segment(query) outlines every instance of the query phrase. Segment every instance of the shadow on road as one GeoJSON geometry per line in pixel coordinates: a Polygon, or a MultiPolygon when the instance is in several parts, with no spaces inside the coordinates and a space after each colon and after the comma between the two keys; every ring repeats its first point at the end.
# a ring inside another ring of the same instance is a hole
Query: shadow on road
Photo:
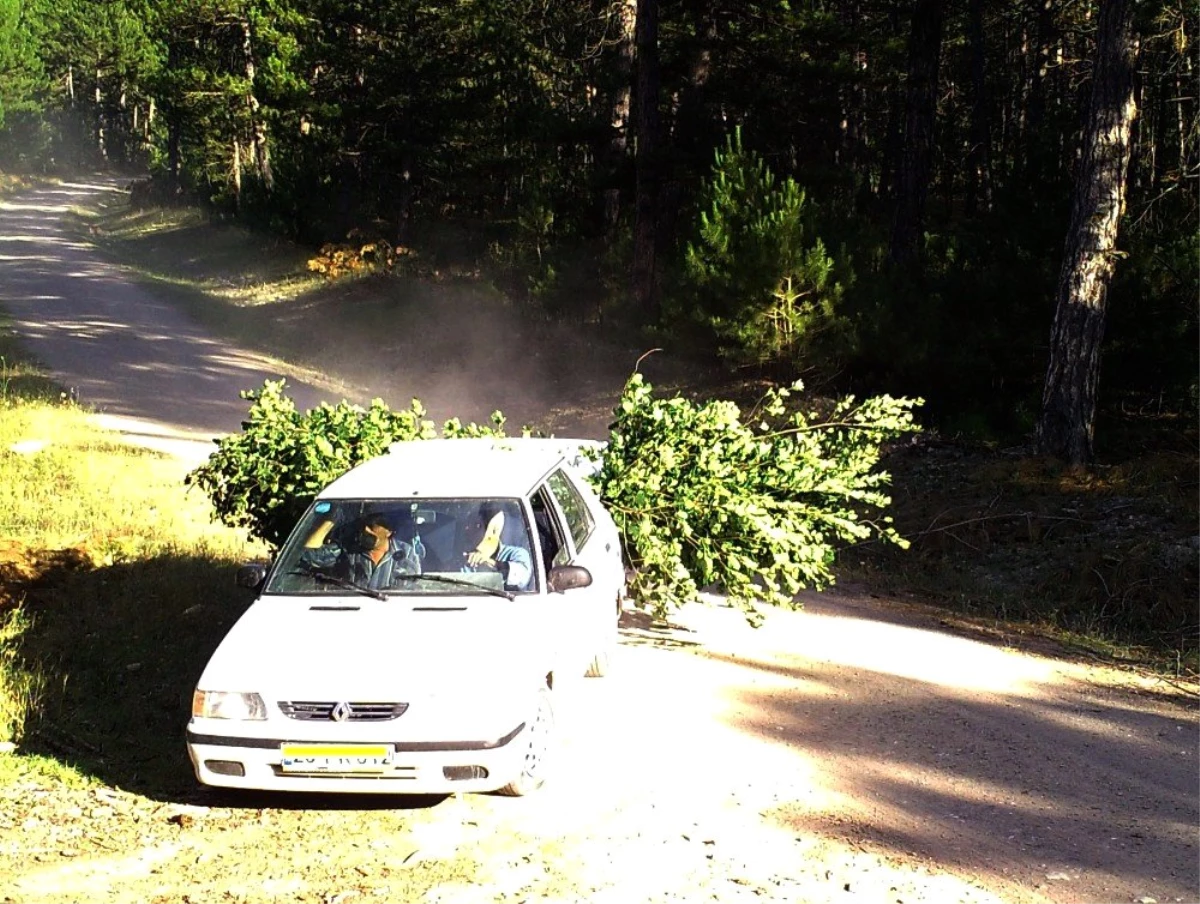
{"type": "Polygon", "coordinates": [[[800,799],[783,801],[764,815],[798,832],[848,836],[888,855],[928,859],[967,875],[986,875],[1059,900],[1195,900],[1200,888],[1196,826],[1200,821],[1196,755],[1200,744],[1195,708],[1066,680],[1053,660],[1019,655],[979,641],[905,624],[904,615],[864,601],[847,605],[835,598],[776,623],[776,637],[763,637],[751,653],[724,646],[699,654],[731,669],[729,725],[791,751],[840,804],[827,810],[800,799]]]}

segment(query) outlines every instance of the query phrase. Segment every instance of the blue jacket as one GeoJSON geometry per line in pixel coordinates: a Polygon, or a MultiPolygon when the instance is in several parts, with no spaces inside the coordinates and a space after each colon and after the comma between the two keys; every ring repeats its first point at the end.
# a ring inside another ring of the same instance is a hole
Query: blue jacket
{"type": "MultiPolygon", "coordinates": [[[[529,552],[524,547],[501,544],[493,557],[497,563],[498,569],[504,576],[504,584],[506,589],[522,591],[529,590],[532,584],[533,574],[532,560],[529,552]]],[[[469,566],[464,566],[462,570],[466,572],[475,570],[469,566]]]]}
{"type": "Polygon", "coordinates": [[[391,588],[395,574],[420,574],[425,549],[419,538],[410,543],[391,537],[387,553],[376,563],[364,552],[343,550],[337,544],[327,544],[314,549],[305,550],[300,561],[309,566],[324,570],[338,577],[372,589],[383,590],[391,588]]]}

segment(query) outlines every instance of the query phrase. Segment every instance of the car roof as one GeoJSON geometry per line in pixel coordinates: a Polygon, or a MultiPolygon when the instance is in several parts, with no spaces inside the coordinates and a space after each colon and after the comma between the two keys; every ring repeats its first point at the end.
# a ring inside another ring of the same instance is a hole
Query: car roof
{"type": "Polygon", "coordinates": [[[458,497],[476,498],[493,497],[500,498],[521,497],[529,494],[550,471],[561,464],[585,472],[595,468],[580,450],[587,448],[598,449],[604,445],[592,439],[520,438],[476,438],[416,440],[394,443],[385,454],[360,464],[335,480],[319,494],[319,498],[458,497]]]}

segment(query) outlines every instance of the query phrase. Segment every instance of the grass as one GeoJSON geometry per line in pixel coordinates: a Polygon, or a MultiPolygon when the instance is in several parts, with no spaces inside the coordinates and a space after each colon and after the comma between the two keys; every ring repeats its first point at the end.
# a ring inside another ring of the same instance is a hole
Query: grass
{"type": "Polygon", "coordinates": [[[18,606],[0,616],[0,740],[18,743],[22,741],[31,715],[40,711],[44,698],[46,676],[36,663],[25,663],[18,652],[21,639],[33,629],[29,614],[18,606]]]}
{"type": "Polygon", "coordinates": [[[0,171],[0,196],[21,190],[34,184],[35,180],[28,176],[20,174],[10,173],[0,171]]]}
{"type": "Polygon", "coordinates": [[[77,790],[97,787],[99,783],[86,773],[70,766],[53,757],[37,754],[29,754],[20,756],[0,756],[0,788],[26,785],[41,788],[51,784],[73,790],[77,790]]]}
{"type": "Polygon", "coordinates": [[[231,551],[242,545],[237,535],[212,523],[212,509],[204,495],[183,487],[181,465],[173,458],[121,442],[118,435],[96,427],[88,410],[79,406],[39,370],[36,363],[26,357],[0,321],[0,535],[10,542],[47,548],[71,547],[86,550],[89,556],[109,562],[137,555],[152,554],[166,546],[204,544],[231,551]]]}
{"type": "MultiPolygon", "coordinates": [[[[88,413],[36,375],[36,364],[21,358],[10,337],[0,334],[4,354],[0,370],[0,637],[0,741],[17,742],[23,753],[46,756],[39,768],[77,771],[112,784],[154,791],[186,786],[189,777],[179,733],[186,721],[192,687],[208,655],[249,600],[234,587],[233,572],[240,563],[265,553],[237,532],[214,523],[208,499],[183,485],[184,468],[172,459],[119,442],[117,437],[93,426],[88,413]]],[[[5,757],[0,779],[16,767],[5,757]]]]}

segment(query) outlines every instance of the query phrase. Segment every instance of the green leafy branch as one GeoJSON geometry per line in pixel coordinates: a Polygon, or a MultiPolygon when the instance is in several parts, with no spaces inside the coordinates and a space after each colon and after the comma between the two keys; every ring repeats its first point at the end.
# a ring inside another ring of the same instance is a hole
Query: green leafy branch
{"type": "Polygon", "coordinates": [[[757,424],[745,423],[737,406],[725,400],[697,405],[683,398],[654,399],[651,386],[635,374],[625,387],[597,483],[602,497],[618,523],[635,576],[631,593],[660,614],[695,599],[702,587],[717,585],[753,617],[758,603],[790,605],[803,587],[821,588],[833,582],[832,565],[837,544],[875,537],[906,547],[887,516],[871,517],[872,511],[885,509],[891,501],[884,489],[891,477],[877,468],[883,444],[917,428],[912,413],[921,401],[880,396],[860,401],[850,397],[839,400],[826,420],[788,409],[789,397],[803,386],[771,390],[753,412],[757,424]]]}

